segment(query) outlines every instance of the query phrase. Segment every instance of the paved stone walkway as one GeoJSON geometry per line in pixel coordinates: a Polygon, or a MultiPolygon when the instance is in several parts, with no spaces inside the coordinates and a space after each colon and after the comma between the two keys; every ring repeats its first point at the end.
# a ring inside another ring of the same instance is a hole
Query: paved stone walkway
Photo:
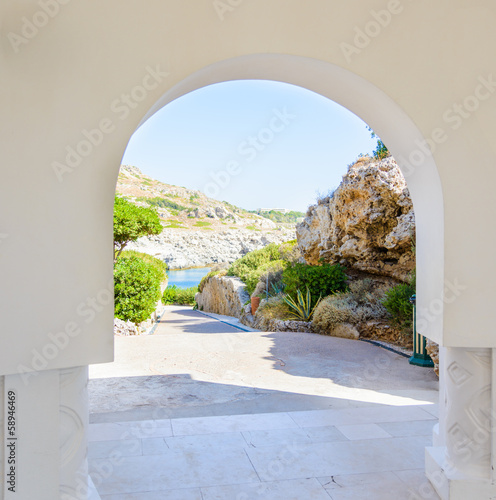
{"type": "Polygon", "coordinates": [[[423,475],[424,447],[429,445],[437,414],[437,379],[432,371],[411,366],[404,357],[365,343],[310,334],[245,332],[186,308],[169,307],[153,336],[116,338],[116,362],[93,366],[90,373],[91,437],[89,452],[92,476],[103,500],[243,500],[366,499],[371,500],[438,499],[423,475]]]}

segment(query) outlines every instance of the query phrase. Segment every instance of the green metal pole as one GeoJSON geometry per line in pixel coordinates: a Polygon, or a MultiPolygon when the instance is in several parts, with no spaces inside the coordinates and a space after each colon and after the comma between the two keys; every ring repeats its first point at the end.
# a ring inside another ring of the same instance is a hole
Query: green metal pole
{"type": "Polygon", "coordinates": [[[409,359],[409,363],[416,366],[427,367],[434,367],[434,363],[430,357],[427,353],[426,348],[426,338],[422,335],[417,332],[416,325],[416,295],[413,295],[410,299],[410,301],[413,305],[413,356],[409,359]]]}

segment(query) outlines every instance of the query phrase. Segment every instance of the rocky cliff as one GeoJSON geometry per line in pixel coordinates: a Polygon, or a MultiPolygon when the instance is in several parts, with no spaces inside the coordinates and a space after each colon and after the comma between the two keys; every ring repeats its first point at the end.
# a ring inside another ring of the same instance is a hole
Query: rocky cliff
{"type": "Polygon", "coordinates": [[[317,264],[321,258],[328,263],[341,263],[349,268],[364,272],[391,277],[406,282],[415,266],[415,258],[412,247],[415,239],[415,220],[413,208],[405,180],[395,161],[391,157],[378,161],[365,157],[350,166],[340,185],[332,195],[319,200],[318,204],[309,207],[305,220],[296,227],[299,248],[307,264],[317,264]]]}
{"type": "Polygon", "coordinates": [[[294,231],[284,229],[268,232],[244,230],[215,232],[211,231],[193,231],[182,229],[165,229],[159,236],[140,238],[137,242],[129,244],[126,248],[150,254],[165,261],[171,270],[192,267],[206,267],[215,263],[231,263],[251,251],[262,248],[270,243],[281,243],[295,238],[294,231]]]}
{"type": "Polygon", "coordinates": [[[245,285],[239,278],[226,276],[213,276],[208,279],[204,285],[201,293],[197,293],[195,297],[199,310],[239,318],[243,312],[245,303],[251,299],[246,290],[245,285]]]}

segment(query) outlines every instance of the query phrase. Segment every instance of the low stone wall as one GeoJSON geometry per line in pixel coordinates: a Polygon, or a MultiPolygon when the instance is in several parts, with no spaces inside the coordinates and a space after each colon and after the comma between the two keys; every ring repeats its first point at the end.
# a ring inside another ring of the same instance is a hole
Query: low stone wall
{"type": "Polygon", "coordinates": [[[199,310],[224,315],[240,318],[243,312],[245,303],[251,299],[246,290],[245,285],[239,278],[226,276],[212,276],[204,285],[202,291],[197,293],[195,297],[199,310]]]}

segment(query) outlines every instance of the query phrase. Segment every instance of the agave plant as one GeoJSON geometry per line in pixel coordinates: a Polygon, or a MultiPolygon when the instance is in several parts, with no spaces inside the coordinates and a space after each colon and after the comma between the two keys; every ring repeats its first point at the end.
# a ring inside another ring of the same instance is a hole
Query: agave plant
{"type": "Polygon", "coordinates": [[[297,303],[291,296],[287,295],[284,297],[284,301],[294,310],[290,312],[293,316],[300,320],[306,321],[310,321],[316,308],[320,302],[321,298],[320,296],[317,302],[313,308],[311,306],[311,294],[309,289],[307,286],[306,294],[305,298],[299,289],[297,291],[297,303]]]}

